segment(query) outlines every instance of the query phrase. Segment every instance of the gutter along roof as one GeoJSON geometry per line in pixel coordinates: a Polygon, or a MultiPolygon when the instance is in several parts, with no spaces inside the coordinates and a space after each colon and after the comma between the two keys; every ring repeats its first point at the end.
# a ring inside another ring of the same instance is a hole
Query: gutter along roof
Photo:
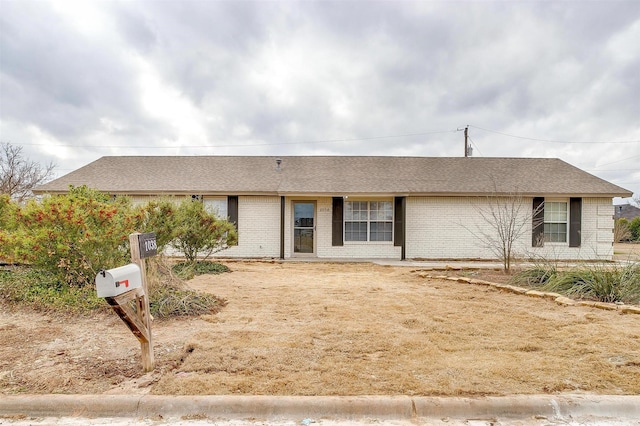
{"type": "Polygon", "coordinates": [[[39,187],[34,192],[38,194],[67,192],[69,185],[78,186],[84,185],[109,193],[139,195],[179,194],[270,195],[343,195],[374,194],[385,195],[476,196],[508,194],[559,196],[629,197],[632,192],[599,178],[558,159],[539,158],[388,157],[344,156],[109,156],[99,159],[77,170],[39,187]],[[276,159],[282,160],[278,168],[276,159]]]}

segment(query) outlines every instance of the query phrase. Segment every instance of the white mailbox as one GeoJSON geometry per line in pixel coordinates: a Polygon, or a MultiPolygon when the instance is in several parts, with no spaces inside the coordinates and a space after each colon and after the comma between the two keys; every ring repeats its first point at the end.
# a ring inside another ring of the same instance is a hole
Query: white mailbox
{"type": "Polygon", "coordinates": [[[98,297],[114,297],[131,290],[142,287],[142,279],[141,270],[139,266],[135,264],[129,264],[121,267],[108,270],[103,270],[98,273],[95,280],[98,297]]]}

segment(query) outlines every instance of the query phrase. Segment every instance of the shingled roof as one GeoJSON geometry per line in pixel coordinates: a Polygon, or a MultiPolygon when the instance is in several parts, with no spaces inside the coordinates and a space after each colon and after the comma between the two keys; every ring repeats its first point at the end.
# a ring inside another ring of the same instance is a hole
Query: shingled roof
{"type": "Polygon", "coordinates": [[[540,158],[388,157],[345,156],[109,156],[99,159],[77,170],[39,187],[34,192],[38,194],[66,192],[70,185],[79,186],[83,185],[113,194],[148,195],[171,194],[235,195],[252,194],[275,195],[298,195],[302,194],[333,195],[483,195],[518,193],[526,195],[601,197],[631,197],[631,192],[601,179],[558,159],[540,158]]]}

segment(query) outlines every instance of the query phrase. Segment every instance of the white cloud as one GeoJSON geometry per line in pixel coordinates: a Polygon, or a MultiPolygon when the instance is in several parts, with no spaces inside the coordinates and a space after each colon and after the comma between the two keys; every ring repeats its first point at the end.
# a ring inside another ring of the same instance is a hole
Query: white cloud
{"type": "Polygon", "coordinates": [[[634,0],[610,2],[301,2],[285,1],[263,2],[105,2],[24,0],[4,3],[0,23],[0,140],[21,144],[40,159],[53,159],[67,172],[103,155],[244,154],[336,154],[462,156],[463,136],[454,130],[469,124],[475,155],[557,157],[640,193],[640,144],[583,144],[543,142],[539,140],[578,141],[640,141],[640,73],[640,4],[634,0]],[[481,128],[534,139],[516,138],[486,131],[481,128]],[[302,143],[297,142],[340,140],[344,142],[302,143]],[[380,136],[418,134],[423,135],[382,138],[380,136]]]}

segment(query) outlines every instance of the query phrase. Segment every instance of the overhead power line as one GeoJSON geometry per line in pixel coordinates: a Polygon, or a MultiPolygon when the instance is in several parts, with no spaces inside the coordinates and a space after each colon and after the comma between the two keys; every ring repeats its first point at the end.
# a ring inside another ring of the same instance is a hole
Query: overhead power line
{"type": "Polygon", "coordinates": [[[469,125],[471,127],[481,130],[514,138],[534,141],[543,142],[555,143],[574,144],[623,144],[640,143],[640,140],[620,141],[577,141],[555,140],[534,138],[522,136],[514,135],[480,127],[479,126],[469,125]]]}
{"type": "MultiPolygon", "coordinates": [[[[286,145],[331,143],[350,142],[370,140],[396,138],[405,137],[420,136],[456,132],[453,130],[448,130],[444,131],[440,131],[413,133],[393,135],[367,137],[363,138],[356,138],[334,139],[310,141],[283,142],[263,143],[239,144],[207,145],[190,145],[168,146],[158,146],[142,145],[138,146],[132,145],[94,145],[72,144],[64,144],[54,145],[58,147],[93,148],[123,148],[146,149],[164,149],[187,148],[212,148],[235,147],[252,147],[263,146],[286,145]]],[[[25,143],[18,145],[31,146],[48,146],[48,144],[31,144],[25,143]]]]}
{"type": "Polygon", "coordinates": [[[598,166],[598,168],[609,165],[618,163],[623,162],[637,158],[640,158],[640,155],[636,155],[636,156],[629,157],[619,160],[602,164],[598,166]]]}

